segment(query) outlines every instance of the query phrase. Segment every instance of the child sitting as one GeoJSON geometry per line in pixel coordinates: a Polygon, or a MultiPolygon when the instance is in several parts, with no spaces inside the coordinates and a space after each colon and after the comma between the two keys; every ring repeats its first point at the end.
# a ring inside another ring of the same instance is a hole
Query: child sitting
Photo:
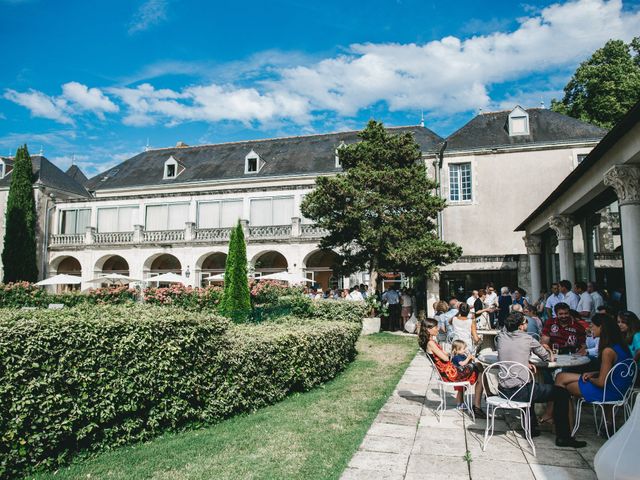
{"type": "MultiPolygon", "coordinates": [[[[466,343],[461,340],[454,340],[451,345],[451,361],[458,371],[464,374],[468,370],[473,370],[473,365],[469,364],[476,358],[471,354],[469,352],[466,343]]],[[[461,390],[457,392],[456,398],[457,402],[457,408],[462,411],[465,407],[463,400],[463,393],[461,390]]]]}

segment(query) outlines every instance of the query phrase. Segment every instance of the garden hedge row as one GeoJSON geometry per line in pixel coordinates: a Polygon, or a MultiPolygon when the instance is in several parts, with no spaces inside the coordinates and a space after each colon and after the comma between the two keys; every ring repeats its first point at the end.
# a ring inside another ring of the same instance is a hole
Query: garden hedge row
{"type": "Polygon", "coordinates": [[[355,323],[305,321],[238,326],[225,319],[204,314],[168,308],[130,305],[79,307],[57,311],[0,310],[0,478],[11,478],[37,468],[50,468],[66,462],[76,452],[120,445],[152,437],[162,431],[179,429],[187,425],[210,423],[240,412],[249,411],[280,400],[290,392],[306,390],[331,378],[352,360],[360,327],[355,323]]]}

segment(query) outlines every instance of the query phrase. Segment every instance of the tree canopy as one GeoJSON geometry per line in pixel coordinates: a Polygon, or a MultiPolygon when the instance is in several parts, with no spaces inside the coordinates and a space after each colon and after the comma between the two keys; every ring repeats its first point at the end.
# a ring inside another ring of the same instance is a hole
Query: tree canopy
{"type": "Polygon", "coordinates": [[[571,79],[564,89],[565,95],[561,101],[553,100],[550,109],[605,128],[610,128],[626,114],[640,99],[640,37],[636,37],[628,44],[621,40],[609,40],[605,45],[579,66],[571,79]]]}
{"type": "Polygon", "coordinates": [[[428,176],[419,145],[415,141],[411,133],[389,134],[381,123],[372,120],[360,134],[361,141],[341,147],[338,152],[344,172],[330,177],[317,177],[315,189],[305,197],[300,209],[304,215],[329,232],[320,242],[320,247],[335,250],[340,256],[342,273],[347,274],[359,271],[400,271],[410,275],[430,274],[439,266],[455,261],[461,254],[461,247],[438,239],[436,228],[437,213],[445,208],[446,201],[432,193],[438,184],[428,176]]]}
{"type": "Polygon", "coordinates": [[[33,177],[32,162],[26,144],[17,150],[11,175],[11,179],[6,208],[4,246],[2,253],[2,260],[4,272],[3,282],[27,281],[32,282],[37,281],[38,274],[36,254],[36,219],[35,202],[33,190],[33,177]]]}

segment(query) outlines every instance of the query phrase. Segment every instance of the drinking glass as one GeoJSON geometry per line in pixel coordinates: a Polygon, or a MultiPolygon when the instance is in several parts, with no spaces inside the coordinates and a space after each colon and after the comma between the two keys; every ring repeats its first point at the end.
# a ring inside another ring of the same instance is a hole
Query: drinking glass
{"type": "Polygon", "coordinates": [[[553,344],[552,346],[552,350],[554,357],[558,358],[557,357],[559,353],[559,345],[557,344],[553,344]]]}

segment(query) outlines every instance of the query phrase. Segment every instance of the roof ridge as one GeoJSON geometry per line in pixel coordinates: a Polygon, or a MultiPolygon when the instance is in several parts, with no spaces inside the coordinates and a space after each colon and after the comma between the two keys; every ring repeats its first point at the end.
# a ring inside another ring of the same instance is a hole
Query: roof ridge
{"type": "MultiPolygon", "coordinates": [[[[230,145],[248,143],[266,142],[284,140],[290,140],[300,138],[305,138],[345,134],[361,132],[363,130],[346,130],[344,131],[340,131],[302,135],[296,135],[280,137],[275,137],[263,139],[240,140],[234,141],[215,143],[209,143],[179,147],[175,146],[169,147],[150,148],[146,151],[157,151],[178,149],[179,150],[186,150],[196,148],[200,148],[213,146],[230,145]]],[[[418,125],[405,125],[403,126],[391,126],[385,127],[385,129],[422,128],[442,138],[441,136],[429,128],[418,125]]]]}

